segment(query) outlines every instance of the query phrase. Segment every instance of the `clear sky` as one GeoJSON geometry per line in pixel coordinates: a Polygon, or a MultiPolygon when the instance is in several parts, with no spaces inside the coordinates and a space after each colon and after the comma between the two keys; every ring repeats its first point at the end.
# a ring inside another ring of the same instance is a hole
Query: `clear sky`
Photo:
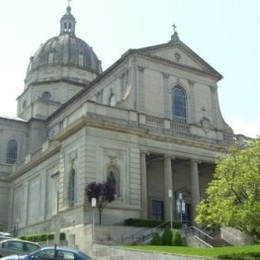
{"type": "MultiPolygon", "coordinates": [[[[260,134],[260,85],[259,81],[260,67],[260,0],[91,0],[71,0],[72,12],[77,21],[76,28],[76,35],[87,42],[93,49],[102,62],[103,69],[107,68],[118,59],[126,51],[131,48],[139,48],[168,42],[173,32],[172,24],[176,24],[180,39],[208,63],[225,77],[218,84],[219,101],[224,120],[233,128],[234,132],[254,137],[260,134]]],[[[68,1],[64,0],[9,0],[1,1],[0,30],[0,69],[1,77],[0,114],[14,117],[16,113],[16,99],[23,91],[25,74],[29,59],[41,45],[50,38],[59,34],[59,22],[66,9],[68,1]]]]}

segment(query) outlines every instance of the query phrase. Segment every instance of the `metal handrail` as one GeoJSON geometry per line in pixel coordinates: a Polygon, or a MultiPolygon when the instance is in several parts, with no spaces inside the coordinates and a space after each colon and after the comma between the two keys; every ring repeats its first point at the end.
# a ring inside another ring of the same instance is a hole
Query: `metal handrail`
{"type": "Polygon", "coordinates": [[[211,236],[202,230],[195,226],[191,226],[189,227],[192,232],[193,235],[198,237],[202,240],[209,244],[209,245],[214,246],[215,239],[211,236]]]}
{"type": "Polygon", "coordinates": [[[161,230],[163,226],[165,226],[168,222],[169,221],[162,223],[159,225],[153,228],[145,228],[134,233],[130,235],[125,236],[123,233],[121,236],[121,242],[124,243],[128,242],[132,244],[136,244],[140,242],[144,243],[145,242],[150,238],[154,235],[153,234],[159,230],[161,230]]]}

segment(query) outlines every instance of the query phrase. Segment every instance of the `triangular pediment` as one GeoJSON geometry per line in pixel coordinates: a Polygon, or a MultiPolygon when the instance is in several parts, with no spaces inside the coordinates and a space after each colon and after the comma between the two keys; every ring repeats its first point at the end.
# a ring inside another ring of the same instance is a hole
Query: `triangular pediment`
{"type": "Polygon", "coordinates": [[[140,52],[155,58],[169,62],[173,64],[182,66],[186,68],[195,69],[193,70],[204,72],[202,73],[213,75],[220,80],[223,76],[219,73],[205,61],[180,40],[176,41],[171,41],[167,43],[153,46],[139,49],[137,50],[140,52]]]}

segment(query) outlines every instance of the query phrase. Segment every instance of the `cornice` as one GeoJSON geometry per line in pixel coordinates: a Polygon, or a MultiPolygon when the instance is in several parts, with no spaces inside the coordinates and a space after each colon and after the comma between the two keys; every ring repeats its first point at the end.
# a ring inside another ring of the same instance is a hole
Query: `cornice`
{"type": "Polygon", "coordinates": [[[54,142],[47,150],[43,152],[39,152],[37,155],[33,156],[32,156],[31,160],[27,163],[25,163],[18,165],[15,171],[15,174],[11,175],[9,179],[8,177],[8,182],[9,180],[11,181],[22,175],[49,158],[60,151],[61,145],[60,143],[56,142],[54,142]]]}
{"type": "Polygon", "coordinates": [[[187,146],[191,146],[195,148],[199,148],[209,150],[221,152],[226,153],[226,146],[212,143],[199,141],[192,139],[192,136],[185,135],[183,137],[179,135],[178,136],[168,135],[161,134],[153,132],[152,129],[146,129],[140,128],[133,126],[117,124],[114,122],[109,122],[104,120],[104,118],[93,118],[90,116],[85,116],[78,120],[70,126],[59,132],[59,134],[54,138],[58,141],[61,142],[78,131],[80,129],[84,127],[91,127],[96,128],[118,132],[132,135],[136,135],[140,138],[150,139],[151,140],[170,143],[174,143],[187,146]]]}

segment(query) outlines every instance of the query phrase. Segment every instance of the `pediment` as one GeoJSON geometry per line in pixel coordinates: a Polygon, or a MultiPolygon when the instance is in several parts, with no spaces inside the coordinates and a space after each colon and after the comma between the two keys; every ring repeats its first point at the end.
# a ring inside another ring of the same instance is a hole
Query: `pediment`
{"type": "Polygon", "coordinates": [[[172,63],[181,65],[187,68],[198,70],[207,74],[212,74],[220,80],[223,76],[219,73],[205,61],[180,40],[173,42],[171,41],[168,43],[144,48],[137,50],[143,53],[152,57],[172,63]]]}

